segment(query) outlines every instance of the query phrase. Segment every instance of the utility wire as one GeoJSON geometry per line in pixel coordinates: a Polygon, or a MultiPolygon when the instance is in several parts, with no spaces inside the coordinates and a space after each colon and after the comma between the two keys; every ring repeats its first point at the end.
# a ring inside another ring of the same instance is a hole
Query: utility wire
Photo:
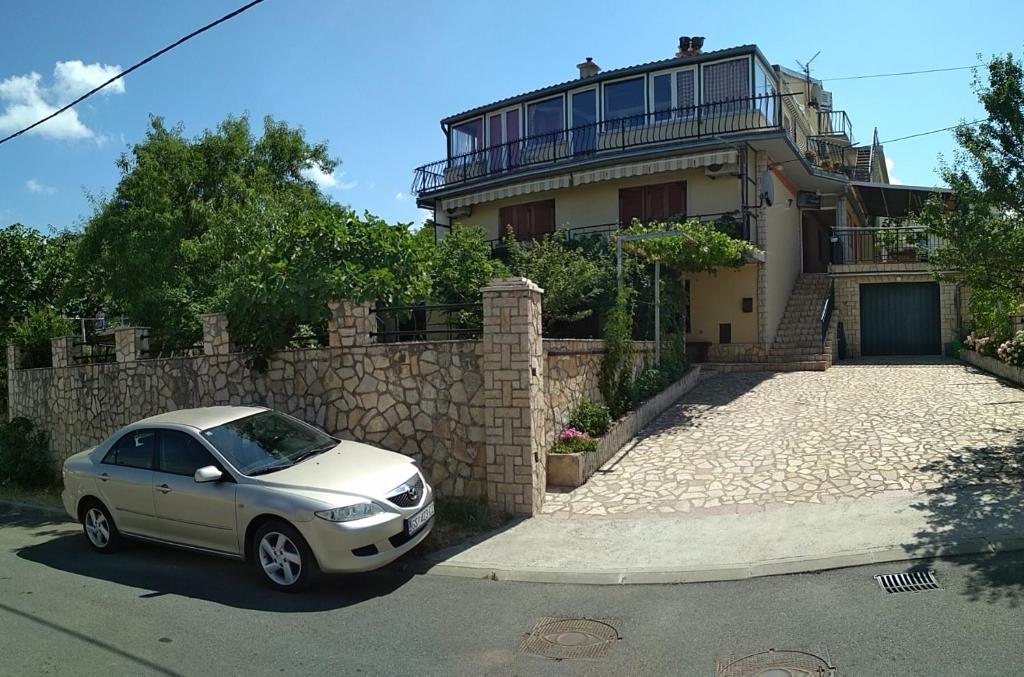
{"type": "Polygon", "coordinates": [[[12,134],[0,140],[0,144],[7,142],[33,129],[68,110],[114,82],[200,34],[248,10],[265,0],[253,0],[247,4],[192,32],[119,73],[51,114],[12,134]]]}
{"type": "Polygon", "coordinates": [[[932,69],[890,73],[860,75],[828,78],[812,78],[822,81],[828,81],[832,82],[837,81],[854,80],[876,78],[904,76],[943,72],[948,72],[972,69],[980,67],[980,65],[973,65],[971,66],[966,66],[932,69]]]}
{"type": "Polygon", "coordinates": [[[987,121],[987,118],[964,123],[963,123],[939,129],[909,135],[879,142],[880,145],[933,134],[954,130],[962,125],[967,126],[972,126],[987,121]]]}

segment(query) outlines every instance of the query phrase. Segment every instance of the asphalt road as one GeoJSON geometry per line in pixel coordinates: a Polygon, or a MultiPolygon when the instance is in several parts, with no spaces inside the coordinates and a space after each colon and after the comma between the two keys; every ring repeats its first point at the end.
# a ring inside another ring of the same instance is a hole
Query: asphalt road
{"type": "Polygon", "coordinates": [[[526,584],[402,574],[394,570],[355,577],[332,577],[301,596],[269,592],[243,564],[138,544],[111,557],[92,554],[75,526],[27,512],[0,513],[0,675],[330,675],[415,676],[715,675],[715,659],[736,658],[768,649],[799,649],[830,656],[840,675],[1019,675],[1024,635],[1024,558],[1021,554],[934,561],[942,590],[887,596],[870,577],[900,568],[880,566],[725,583],[614,587],[526,584]],[[604,657],[555,661],[519,651],[520,642],[541,617],[585,617],[610,623],[620,634],[604,657]]]}

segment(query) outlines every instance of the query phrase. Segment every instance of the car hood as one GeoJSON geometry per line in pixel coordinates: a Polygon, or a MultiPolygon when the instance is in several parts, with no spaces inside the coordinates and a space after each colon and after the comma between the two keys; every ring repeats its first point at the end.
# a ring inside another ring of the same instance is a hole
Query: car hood
{"type": "Polygon", "coordinates": [[[295,465],[258,478],[261,484],[303,494],[319,500],[329,501],[330,494],[346,494],[381,500],[388,493],[416,475],[417,470],[410,457],[352,441],[343,441],[331,450],[310,458],[295,465]]]}

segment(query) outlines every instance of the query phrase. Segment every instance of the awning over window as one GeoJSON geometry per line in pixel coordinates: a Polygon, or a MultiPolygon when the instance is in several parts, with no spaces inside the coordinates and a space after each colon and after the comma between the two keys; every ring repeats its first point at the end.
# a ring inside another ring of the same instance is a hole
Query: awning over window
{"type": "Polygon", "coordinates": [[[952,194],[948,188],[912,186],[858,181],[854,181],[850,184],[864,207],[867,216],[894,217],[905,217],[917,210],[933,195],[938,194],[947,200],[952,194]]]}
{"type": "Polygon", "coordinates": [[[447,209],[465,206],[533,193],[564,188],[571,186],[663,172],[684,170],[698,167],[731,164],[737,162],[737,153],[734,149],[696,154],[670,157],[625,164],[614,165],[520,183],[502,186],[492,189],[444,199],[441,204],[442,208],[447,209]]]}

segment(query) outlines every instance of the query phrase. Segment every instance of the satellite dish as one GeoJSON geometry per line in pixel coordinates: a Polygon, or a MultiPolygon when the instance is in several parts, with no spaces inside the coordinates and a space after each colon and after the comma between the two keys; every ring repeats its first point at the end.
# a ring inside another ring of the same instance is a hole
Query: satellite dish
{"type": "Polygon", "coordinates": [[[763,205],[771,206],[774,202],[774,182],[771,173],[771,171],[766,169],[761,175],[760,184],[760,197],[763,205]]]}

